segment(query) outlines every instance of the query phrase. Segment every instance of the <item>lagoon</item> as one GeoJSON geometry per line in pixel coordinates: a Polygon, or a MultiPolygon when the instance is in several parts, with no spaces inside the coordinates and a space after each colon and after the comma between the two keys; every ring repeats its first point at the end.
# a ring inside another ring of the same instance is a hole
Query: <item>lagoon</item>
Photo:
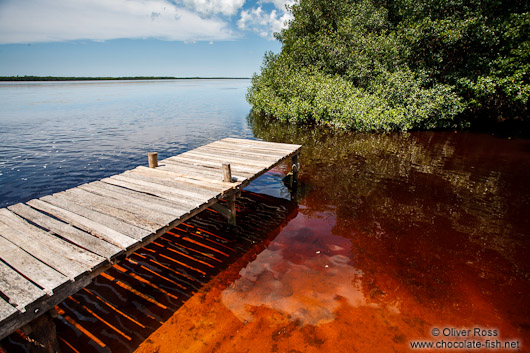
{"type": "MultiPolygon", "coordinates": [[[[157,151],[161,159],[228,136],[302,144],[300,184],[296,206],[283,207],[290,195],[280,180],[289,166],[280,166],[255,182],[249,190],[284,199],[262,211],[248,210],[248,214],[281,215],[286,219],[249,248],[240,245],[251,233],[225,246],[247,249],[208,280],[205,290],[194,286],[183,300],[179,291],[179,302],[170,314],[140,305],[138,297],[102,280],[60,308],[83,327],[96,327],[92,334],[107,345],[103,347],[64,320],[58,321],[59,337],[77,351],[122,352],[173,352],[178,345],[180,351],[319,352],[408,351],[413,340],[439,341],[432,329],[497,330],[499,341],[517,341],[524,347],[530,343],[530,217],[530,141],[485,133],[446,131],[376,134],[332,132],[325,129],[287,125],[251,116],[245,96],[249,80],[173,81],[0,84],[0,140],[0,201],[2,206],[52,193],[147,163],[147,151],[157,151]],[[82,305],[105,319],[110,311],[97,298],[116,306],[120,297],[136,320],[148,329],[141,330],[123,318],[114,323],[114,329],[99,322],[82,305]],[[156,323],[157,314],[167,319],[156,323]]],[[[126,267],[144,266],[154,249],[147,249],[130,259],[126,267]]],[[[204,228],[210,221],[205,217],[197,219],[195,227],[204,228]]],[[[255,220],[250,219],[240,221],[250,233],[255,220]]],[[[153,296],[161,301],[169,298],[153,290],[153,296]]],[[[129,274],[122,274],[126,284],[135,282],[129,274]]],[[[266,231],[255,225],[256,234],[266,231]]],[[[175,282],[179,277],[166,275],[175,282]]]]}

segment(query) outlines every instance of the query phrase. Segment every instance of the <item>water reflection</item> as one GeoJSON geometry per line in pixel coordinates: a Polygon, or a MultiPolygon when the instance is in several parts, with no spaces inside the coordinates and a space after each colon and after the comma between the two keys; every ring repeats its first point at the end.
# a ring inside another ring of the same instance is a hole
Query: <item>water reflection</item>
{"type": "Polygon", "coordinates": [[[479,325],[499,328],[505,336],[529,340],[530,296],[530,219],[527,214],[530,207],[530,141],[522,139],[504,139],[486,134],[462,132],[423,132],[384,134],[334,133],[320,129],[305,128],[268,121],[250,116],[249,121],[255,135],[266,140],[302,144],[301,181],[312,190],[301,203],[300,213],[311,219],[318,219],[321,213],[331,213],[337,218],[328,233],[348,239],[351,243],[350,260],[361,273],[360,282],[364,297],[380,305],[397,306],[403,322],[399,325],[401,332],[416,331],[415,337],[429,335],[417,329],[431,325],[479,325]]]}
{"type": "Polygon", "coordinates": [[[298,324],[316,325],[332,321],[335,317],[334,313],[340,304],[339,298],[345,299],[348,304],[355,307],[366,305],[366,301],[361,289],[360,280],[362,273],[353,266],[350,258],[351,250],[351,242],[341,237],[329,234],[329,228],[332,227],[333,215],[322,213],[316,221],[301,213],[284,228],[279,236],[252,262],[240,271],[240,278],[222,293],[222,302],[243,322],[253,320],[253,307],[265,306],[283,313],[298,324]]]}

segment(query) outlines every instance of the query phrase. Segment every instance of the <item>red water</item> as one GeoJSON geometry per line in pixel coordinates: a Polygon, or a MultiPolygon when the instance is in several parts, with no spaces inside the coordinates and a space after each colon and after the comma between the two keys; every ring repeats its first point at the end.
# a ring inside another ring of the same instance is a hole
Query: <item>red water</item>
{"type": "MultiPolygon", "coordinates": [[[[173,252],[180,264],[162,257],[173,242],[181,248],[190,244],[171,237],[141,251],[126,266],[127,278],[118,267],[96,282],[94,290],[104,296],[106,302],[121,308],[144,328],[123,317],[113,322],[129,340],[88,314],[72,317],[83,310],[84,300],[98,301],[89,295],[61,304],[65,311],[58,325],[63,350],[67,352],[109,351],[122,352],[406,352],[418,340],[440,345],[423,351],[487,352],[491,348],[473,349],[468,345],[503,345],[501,351],[530,351],[530,140],[498,138],[484,134],[441,132],[378,135],[374,134],[333,135],[316,131],[255,126],[255,134],[265,139],[303,144],[301,180],[297,195],[300,204],[296,210],[285,202],[253,195],[253,202],[241,200],[240,240],[220,239],[213,236],[228,237],[221,225],[223,220],[213,221],[212,214],[199,216],[186,236],[205,235],[200,263],[173,252]],[[133,287],[168,308],[163,309],[116,285],[119,280],[133,286],[132,274],[155,280],[134,263],[152,264],[148,260],[163,261],[169,269],[158,266],[148,267],[188,289],[162,281],[151,292],[145,285],[133,287]],[[63,319],[67,314],[104,343],[103,347],[63,319]],[[452,350],[446,346],[455,343],[469,348],[452,350]],[[219,265],[224,256],[218,252],[226,252],[231,260],[219,265]],[[174,268],[181,268],[184,273],[174,274],[174,268]],[[205,250],[204,244],[219,251],[205,250]]],[[[254,185],[253,191],[286,194],[278,178],[289,170],[285,164],[254,185]]]]}
{"type": "Polygon", "coordinates": [[[431,351],[489,351],[493,347],[502,347],[509,351],[530,351],[530,183],[530,141],[466,133],[422,133],[381,135],[321,136],[292,131],[263,137],[276,140],[303,144],[301,201],[297,216],[283,227],[275,239],[249,262],[236,263],[210,282],[208,290],[193,297],[142,345],[136,352],[395,352],[412,351],[411,345],[418,341],[429,341],[436,345],[431,351]],[[440,336],[433,335],[433,329],[440,329],[440,336]]]}

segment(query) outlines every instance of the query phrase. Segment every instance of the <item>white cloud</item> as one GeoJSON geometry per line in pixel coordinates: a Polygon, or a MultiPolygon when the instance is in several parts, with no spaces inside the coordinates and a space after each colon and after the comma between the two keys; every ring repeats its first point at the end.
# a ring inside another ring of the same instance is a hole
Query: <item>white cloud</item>
{"type": "Polygon", "coordinates": [[[285,5],[293,5],[295,2],[295,0],[262,0],[259,2],[264,3],[273,3],[276,8],[282,11],[285,11],[286,9],[285,5]]]}
{"type": "Polygon", "coordinates": [[[242,7],[246,0],[182,0],[182,2],[186,7],[203,15],[209,15],[220,14],[230,16],[236,14],[238,10],[242,7]]]}
{"type": "MultiPolygon", "coordinates": [[[[180,8],[166,0],[8,0],[0,2],[0,44],[21,43],[50,42],[85,39],[99,41],[122,38],[154,38],[166,40],[190,41],[205,40],[227,40],[235,37],[227,23],[217,18],[204,18],[184,8],[180,8]]],[[[226,1],[216,0],[229,8],[228,3],[234,3],[244,1],[240,0],[226,1]]],[[[220,12],[233,11],[224,9],[220,12]]]]}
{"type": "Polygon", "coordinates": [[[293,18],[291,14],[283,11],[278,12],[274,9],[269,13],[263,10],[261,6],[250,10],[242,10],[238,24],[238,28],[242,30],[250,30],[256,32],[262,37],[272,39],[272,34],[279,31],[287,26],[287,21],[293,18]]]}

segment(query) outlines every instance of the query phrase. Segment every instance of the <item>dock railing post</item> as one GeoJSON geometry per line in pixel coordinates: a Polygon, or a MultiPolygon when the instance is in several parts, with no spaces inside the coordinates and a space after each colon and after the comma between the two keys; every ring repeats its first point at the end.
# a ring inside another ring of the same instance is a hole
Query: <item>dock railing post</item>
{"type": "Polygon", "coordinates": [[[158,167],[157,154],[157,152],[149,152],[148,154],[148,158],[149,168],[154,168],[158,167]]]}

